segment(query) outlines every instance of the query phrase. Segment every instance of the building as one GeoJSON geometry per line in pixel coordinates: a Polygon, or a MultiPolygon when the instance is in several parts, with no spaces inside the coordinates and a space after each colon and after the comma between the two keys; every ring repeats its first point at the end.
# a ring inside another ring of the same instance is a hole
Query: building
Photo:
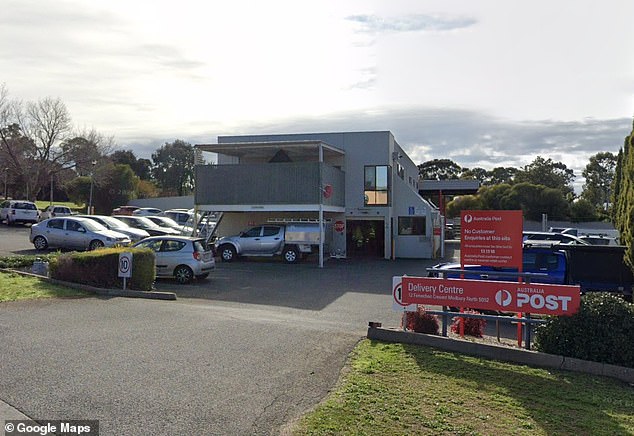
{"type": "Polygon", "coordinates": [[[218,144],[196,144],[197,152],[213,152],[218,156],[216,165],[196,165],[196,190],[193,202],[199,210],[223,212],[223,217],[217,228],[218,235],[234,234],[247,227],[274,219],[323,219],[333,224],[333,237],[326,256],[373,256],[387,259],[398,258],[432,258],[440,255],[441,234],[440,215],[438,209],[419,195],[418,168],[402,149],[389,131],[231,136],[218,136],[218,144]]]}

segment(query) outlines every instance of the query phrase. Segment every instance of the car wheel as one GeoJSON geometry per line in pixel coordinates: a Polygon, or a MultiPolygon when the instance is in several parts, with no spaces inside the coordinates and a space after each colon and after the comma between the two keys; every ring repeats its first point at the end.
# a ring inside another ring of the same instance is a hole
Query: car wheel
{"type": "Polygon", "coordinates": [[[38,236],[34,238],[33,243],[36,250],[44,250],[48,247],[48,243],[46,239],[42,236],[38,236]]]}
{"type": "Polygon", "coordinates": [[[90,242],[89,247],[88,247],[90,251],[96,250],[96,249],[104,247],[105,244],[100,240],[94,240],[90,242]]]}
{"type": "Polygon", "coordinates": [[[285,249],[283,253],[283,257],[286,263],[297,263],[299,260],[299,255],[296,249],[291,247],[285,249]]]}
{"type": "Polygon", "coordinates": [[[197,274],[196,279],[202,280],[207,278],[209,275],[209,273],[203,273],[205,274],[198,275],[197,274]]]}
{"type": "Polygon", "coordinates": [[[231,262],[235,260],[237,255],[236,251],[234,247],[230,245],[224,245],[220,247],[220,253],[221,257],[224,262],[231,262]]]}
{"type": "Polygon", "coordinates": [[[179,265],[174,271],[174,275],[179,284],[187,284],[192,281],[194,276],[193,272],[190,267],[183,265],[179,265]]]}

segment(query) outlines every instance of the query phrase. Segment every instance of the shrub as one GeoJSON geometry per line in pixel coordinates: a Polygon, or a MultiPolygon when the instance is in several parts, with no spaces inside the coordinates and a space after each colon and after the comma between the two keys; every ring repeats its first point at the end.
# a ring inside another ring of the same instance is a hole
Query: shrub
{"type": "Polygon", "coordinates": [[[606,293],[592,293],[582,296],[579,311],[570,316],[549,317],[546,323],[536,328],[535,343],[536,349],[543,352],[587,360],[630,367],[634,367],[634,305],[625,301],[617,295],[606,293]]]}
{"type": "MultiPolygon", "coordinates": [[[[470,336],[478,337],[479,338],[483,337],[484,329],[486,325],[486,321],[485,319],[466,317],[454,317],[452,321],[451,327],[451,331],[455,333],[460,333],[460,324],[461,320],[464,320],[464,334],[470,336]]],[[[480,314],[480,312],[473,310],[468,309],[464,311],[464,313],[475,314],[480,314]]]]}
{"type": "Polygon", "coordinates": [[[132,276],[126,283],[128,288],[145,291],[151,289],[155,278],[155,264],[153,251],[146,249],[139,249],[127,247],[109,248],[80,253],[72,252],[63,254],[49,263],[50,276],[56,279],[105,288],[123,288],[123,279],[118,277],[118,264],[119,254],[123,252],[133,252],[132,276]]]}
{"type": "Polygon", "coordinates": [[[426,312],[423,306],[418,306],[417,311],[415,312],[406,312],[406,329],[419,333],[433,334],[438,335],[439,333],[439,324],[436,317],[426,312]]]}
{"type": "Polygon", "coordinates": [[[0,257],[0,268],[4,268],[13,269],[18,268],[31,267],[36,260],[40,260],[50,262],[52,258],[56,258],[59,254],[58,252],[42,255],[26,255],[8,256],[4,256],[0,257]]]}

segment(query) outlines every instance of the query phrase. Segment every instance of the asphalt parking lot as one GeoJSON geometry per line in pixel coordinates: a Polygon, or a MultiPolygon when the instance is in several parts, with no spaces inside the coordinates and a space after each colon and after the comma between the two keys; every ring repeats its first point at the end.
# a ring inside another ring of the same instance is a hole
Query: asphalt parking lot
{"type": "MultiPolygon", "coordinates": [[[[398,326],[401,317],[391,309],[391,276],[404,274],[419,275],[436,261],[352,259],[328,261],[322,270],[313,262],[290,266],[280,261],[250,261],[220,264],[210,278],[184,287],[171,280],[158,280],[157,289],[176,292],[178,300],[173,302],[116,298],[89,298],[0,303],[0,399],[33,419],[99,419],[101,434],[271,434],[318,403],[333,387],[351,349],[365,334],[368,321],[377,321],[386,326],[398,326]]],[[[0,226],[1,252],[19,254],[34,253],[28,242],[28,228],[0,226]]]]}

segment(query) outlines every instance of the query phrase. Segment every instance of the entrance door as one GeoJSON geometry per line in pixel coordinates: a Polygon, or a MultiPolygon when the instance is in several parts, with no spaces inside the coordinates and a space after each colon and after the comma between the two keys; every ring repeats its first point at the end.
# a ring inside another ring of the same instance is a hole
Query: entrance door
{"type": "Polygon", "coordinates": [[[383,258],[385,254],[385,229],[383,220],[348,220],[346,223],[346,237],[347,253],[349,256],[370,257],[376,257],[383,258]]]}

